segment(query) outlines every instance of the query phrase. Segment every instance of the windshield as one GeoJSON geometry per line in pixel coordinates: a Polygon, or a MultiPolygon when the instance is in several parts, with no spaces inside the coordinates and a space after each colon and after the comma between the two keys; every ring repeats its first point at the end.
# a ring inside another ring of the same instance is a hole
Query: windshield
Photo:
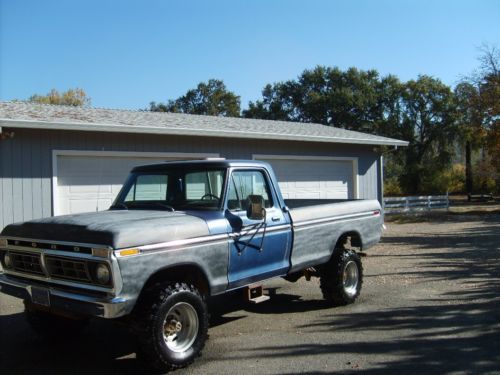
{"type": "Polygon", "coordinates": [[[199,169],[174,168],[158,172],[137,172],[130,175],[111,208],[116,209],[149,209],[182,210],[194,209],[209,210],[218,210],[221,206],[221,197],[226,169],[199,169]]]}

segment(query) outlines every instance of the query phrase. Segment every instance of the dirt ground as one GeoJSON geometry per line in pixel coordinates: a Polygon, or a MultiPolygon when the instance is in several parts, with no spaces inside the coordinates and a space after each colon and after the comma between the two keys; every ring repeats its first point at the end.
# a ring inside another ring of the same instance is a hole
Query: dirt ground
{"type": "MultiPolygon", "coordinates": [[[[500,374],[500,215],[494,211],[478,214],[474,211],[445,214],[441,213],[419,218],[405,217],[389,222],[382,242],[363,256],[365,277],[361,296],[355,304],[332,309],[322,301],[317,280],[308,282],[302,279],[294,284],[281,280],[274,281],[267,286],[272,300],[258,305],[241,304],[234,295],[213,301],[210,336],[202,356],[190,367],[175,372],[179,374],[299,374],[353,373],[384,374],[460,373],[473,374],[500,374]]],[[[101,321],[93,322],[81,337],[71,337],[65,342],[47,344],[35,337],[23,319],[20,301],[0,294],[0,374],[30,373],[71,374],[117,374],[142,372],[135,358],[135,344],[133,338],[123,327],[101,321]]]]}

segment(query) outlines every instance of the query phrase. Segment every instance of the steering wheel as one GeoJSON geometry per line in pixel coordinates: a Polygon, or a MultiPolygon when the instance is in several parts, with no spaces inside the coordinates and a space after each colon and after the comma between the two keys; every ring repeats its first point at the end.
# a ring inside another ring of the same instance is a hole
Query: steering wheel
{"type": "Polygon", "coordinates": [[[204,195],[201,198],[201,200],[209,199],[212,200],[212,199],[219,200],[220,198],[213,194],[208,193],[204,195]]]}

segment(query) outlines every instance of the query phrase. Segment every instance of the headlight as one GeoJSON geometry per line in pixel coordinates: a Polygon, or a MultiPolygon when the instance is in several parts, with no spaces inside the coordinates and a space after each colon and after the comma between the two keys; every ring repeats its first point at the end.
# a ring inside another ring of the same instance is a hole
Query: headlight
{"type": "Polygon", "coordinates": [[[12,268],[13,264],[13,260],[9,253],[7,251],[4,256],[4,264],[6,269],[8,269],[12,268]]]}
{"type": "Polygon", "coordinates": [[[96,278],[99,284],[100,284],[104,285],[109,284],[111,278],[111,274],[109,269],[107,265],[101,263],[100,265],[99,263],[95,269],[96,278]]]}

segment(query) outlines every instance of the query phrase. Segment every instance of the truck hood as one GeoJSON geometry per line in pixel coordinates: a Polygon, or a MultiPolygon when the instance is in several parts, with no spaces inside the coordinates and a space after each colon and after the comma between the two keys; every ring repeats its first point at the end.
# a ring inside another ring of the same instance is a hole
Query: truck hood
{"type": "Polygon", "coordinates": [[[162,212],[146,210],[115,210],[90,213],[59,216],[19,223],[11,224],[4,228],[1,235],[6,236],[39,240],[58,241],[82,243],[110,246],[116,249],[184,239],[208,235],[209,231],[206,223],[203,219],[180,212],[162,212]]]}

